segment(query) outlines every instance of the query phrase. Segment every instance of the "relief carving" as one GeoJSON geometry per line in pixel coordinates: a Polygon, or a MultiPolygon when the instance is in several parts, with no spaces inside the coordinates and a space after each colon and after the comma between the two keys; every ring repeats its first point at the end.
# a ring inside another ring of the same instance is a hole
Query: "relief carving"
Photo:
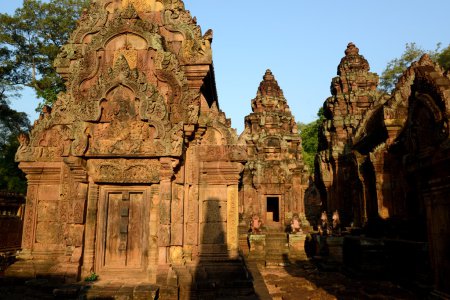
{"type": "Polygon", "coordinates": [[[35,210],[37,191],[37,186],[31,184],[28,188],[26,202],[26,208],[24,224],[23,236],[23,240],[22,244],[25,249],[31,249],[33,245],[34,240],[33,239],[35,214],[35,210]]]}
{"type": "Polygon", "coordinates": [[[160,162],[157,160],[139,160],[133,159],[129,160],[123,159],[97,159],[95,160],[89,160],[88,165],[88,169],[95,182],[114,183],[157,183],[160,181],[159,174],[159,170],[161,166],[160,162]]]}

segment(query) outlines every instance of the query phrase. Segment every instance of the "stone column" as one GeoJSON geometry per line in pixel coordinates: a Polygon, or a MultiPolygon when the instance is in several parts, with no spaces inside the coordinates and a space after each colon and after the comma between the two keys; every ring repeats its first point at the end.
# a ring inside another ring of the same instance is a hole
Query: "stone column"
{"type": "Polygon", "coordinates": [[[184,256],[189,260],[194,260],[198,255],[199,233],[199,161],[197,145],[195,141],[190,143],[186,151],[185,160],[185,164],[184,171],[185,169],[184,180],[185,184],[184,213],[184,220],[185,224],[184,229],[184,256]]]}
{"type": "Polygon", "coordinates": [[[65,282],[78,282],[81,271],[82,259],[84,248],[85,224],[86,223],[85,214],[89,190],[89,186],[87,182],[86,161],[80,158],[74,157],[65,157],[61,180],[62,189],[60,198],[60,207],[61,223],[66,223],[66,227],[64,235],[66,250],[66,256],[71,257],[61,267],[65,269],[65,282]]]}
{"type": "Polygon", "coordinates": [[[160,175],[161,180],[160,183],[160,190],[159,195],[160,199],[159,206],[160,204],[159,225],[158,235],[159,257],[159,263],[164,264],[168,262],[168,253],[171,243],[171,212],[172,190],[172,178],[174,174],[174,168],[177,164],[178,160],[166,157],[160,159],[161,164],[160,175]]]}
{"type": "Polygon", "coordinates": [[[36,213],[38,184],[30,182],[28,184],[27,191],[25,211],[23,230],[22,241],[22,249],[19,255],[19,259],[27,260],[32,259],[32,250],[35,233],[35,226],[37,214],[36,213]]]}
{"type": "Polygon", "coordinates": [[[157,282],[157,275],[159,252],[159,245],[158,241],[159,227],[160,198],[159,191],[159,185],[156,184],[151,187],[150,192],[150,199],[151,203],[150,208],[150,216],[148,241],[148,245],[149,249],[148,256],[147,277],[150,282],[157,282]]]}
{"type": "Polygon", "coordinates": [[[170,261],[173,263],[179,264],[183,263],[183,253],[184,231],[184,186],[180,184],[173,184],[172,188],[173,188],[172,194],[171,205],[171,232],[170,255],[170,261]]]}
{"type": "Polygon", "coordinates": [[[227,190],[227,243],[229,255],[233,258],[237,258],[238,254],[239,243],[238,226],[239,222],[238,205],[238,187],[237,183],[232,185],[228,185],[227,190]]]}

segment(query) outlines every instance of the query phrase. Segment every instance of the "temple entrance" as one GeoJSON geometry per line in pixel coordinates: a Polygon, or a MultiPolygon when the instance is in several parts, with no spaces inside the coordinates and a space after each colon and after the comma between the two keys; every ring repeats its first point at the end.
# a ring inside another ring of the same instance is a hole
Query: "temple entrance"
{"type": "Polygon", "coordinates": [[[267,197],[267,209],[266,216],[267,222],[278,222],[280,221],[279,208],[279,197],[275,196],[269,196],[271,197],[267,197]]]}
{"type": "Polygon", "coordinates": [[[146,199],[148,193],[142,188],[138,189],[132,188],[111,188],[103,190],[100,200],[99,207],[97,241],[97,249],[98,253],[96,261],[97,272],[103,276],[107,273],[115,277],[120,276],[128,276],[129,274],[145,276],[145,272],[147,261],[146,253],[148,246],[147,228],[144,224],[148,224],[148,215],[149,211],[146,199]]]}

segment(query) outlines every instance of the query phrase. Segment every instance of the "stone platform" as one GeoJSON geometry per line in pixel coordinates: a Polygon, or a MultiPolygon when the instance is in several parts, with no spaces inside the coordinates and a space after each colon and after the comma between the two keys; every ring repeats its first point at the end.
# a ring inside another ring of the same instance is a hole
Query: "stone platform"
{"type": "Polygon", "coordinates": [[[0,299],[16,300],[47,299],[132,299],[206,299],[210,300],[217,299],[265,300],[272,299],[298,300],[306,299],[426,299],[430,295],[430,291],[424,290],[409,290],[387,281],[370,279],[361,277],[349,276],[340,272],[320,270],[313,262],[291,260],[289,266],[265,266],[261,263],[248,263],[248,268],[255,291],[254,295],[240,295],[236,293],[232,295],[220,295],[214,285],[199,285],[199,289],[195,292],[183,293],[181,288],[179,297],[177,288],[144,284],[138,282],[120,283],[112,281],[99,281],[93,284],[81,283],[72,285],[58,286],[51,285],[47,280],[34,280],[27,282],[13,282],[0,279],[0,299]]]}
{"type": "Polygon", "coordinates": [[[288,265],[290,260],[307,260],[307,256],[305,250],[305,242],[306,236],[303,234],[288,234],[281,232],[269,232],[262,234],[248,234],[248,240],[249,248],[248,253],[245,257],[248,261],[259,262],[264,262],[265,265],[288,265]]]}

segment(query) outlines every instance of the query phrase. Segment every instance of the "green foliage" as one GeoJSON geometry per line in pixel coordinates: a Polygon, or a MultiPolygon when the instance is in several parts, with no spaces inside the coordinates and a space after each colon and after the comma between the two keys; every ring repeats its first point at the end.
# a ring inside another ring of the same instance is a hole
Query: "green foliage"
{"type": "Polygon", "coordinates": [[[0,14],[0,57],[1,61],[0,72],[0,89],[9,90],[15,86],[29,86],[35,90],[39,98],[43,99],[44,104],[51,104],[56,100],[57,94],[65,88],[62,80],[52,66],[61,46],[67,41],[71,32],[75,29],[76,21],[79,17],[82,10],[90,2],[86,0],[52,0],[45,2],[38,0],[24,0],[23,7],[17,9],[13,15],[0,14]]]}
{"type": "Polygon", "coordinates": [[[18,148],[19,144],[16,137],[11,136],[8,140],[0,150],[0,190],[5,190],[25,194],[26,192],[26,179],[24,173],[18,168],[18,164],[14,162],[15,154],[18,148]]]}
{"type": "Polygon", "coordinates": [[[30,127],[29,121],[25,113],[21,113],[11,109],[5,101],[0,100],[0,190],[5,190],[22,193],[26,193],[26,182],[24,174],[20,170],[17,163],[14,160],[15,154],[19,146],[17,138],[19,133],[28,131],[30,127]]]}
{"type": "Polygon", "coordinates": [[[87,282],[92,282],[98,280],[99,276],[99,275],[94,272],[91,272],[89,276],[85,277],[84,281],[85,280],[87,282]]]}
{"type": "Polygon", "coordinates": [[[0,47],[0,104],[6,103],[9,99],[13,98],[18,95],[18,91],[21,89],[21,85],[16,84],[21,76],[21,70],[17,69],[12,61],[10,51],[5,47],[0,47]]]}
{"type": "Polygon", "coordinates": [[[310,123],[306,124],[298,122],[298,126],[302,140],[303,152],[303,158],[305,163],[309,168],[310,172],[313,173],[314,171],[314,162],[315,156],[317,152],[318,146],[318,132],[324,118],[323,111],[321,107],[317,115],[318,119],[310,123]]]}
{"type": "Polygon", "coordinates": [[[440,48],[442,44],[438,44],[435,50],[429,50],[427,51],[421,48],[414,43],[407,43],[404,52],[400,58],[396,58],[388,62],[386,67],[381,76],[380,83],[380,90],[390,93],[395,87],[396,83],[405,70],[410,66],[412,62],[419,60],[422,55],[426,54],[430,55],[431,59],[438,62],[443,67],[448,70],[450,63],[450,45],[446,48],[441,51],[440,48]]]}
{"type": "Polygon", "coordinates": [[[30,126],[26,114],[15,111],[9,107],[10,100],[19,95],[23,86],[32,87],[43,101],[40,106],[44,104],[52,104],[56,99],[58,93],[64,90],[63,79],[54,71],[53,62],[57,55],[61,46],[68,40],[70,33],[74,30],[82,9],[87,6],[90,0],[52,0],[44,2],[40,0],[24,0],[22,7],[17,9],[13,15],[0,14],[0,189],[24,193],[26,188],[26,181],[23,174],[18,168],[14,160],[15,154],[19,146],[17,139],[19,133],[28,131],[30,126]]]}
{"type": "Polygon", "coordinates": [[[446,71],[450,70],[450,45],[447,46],[447,47],[442,50],[438,56],[437,60],[441,67],[443,67],[446,71]]]}

